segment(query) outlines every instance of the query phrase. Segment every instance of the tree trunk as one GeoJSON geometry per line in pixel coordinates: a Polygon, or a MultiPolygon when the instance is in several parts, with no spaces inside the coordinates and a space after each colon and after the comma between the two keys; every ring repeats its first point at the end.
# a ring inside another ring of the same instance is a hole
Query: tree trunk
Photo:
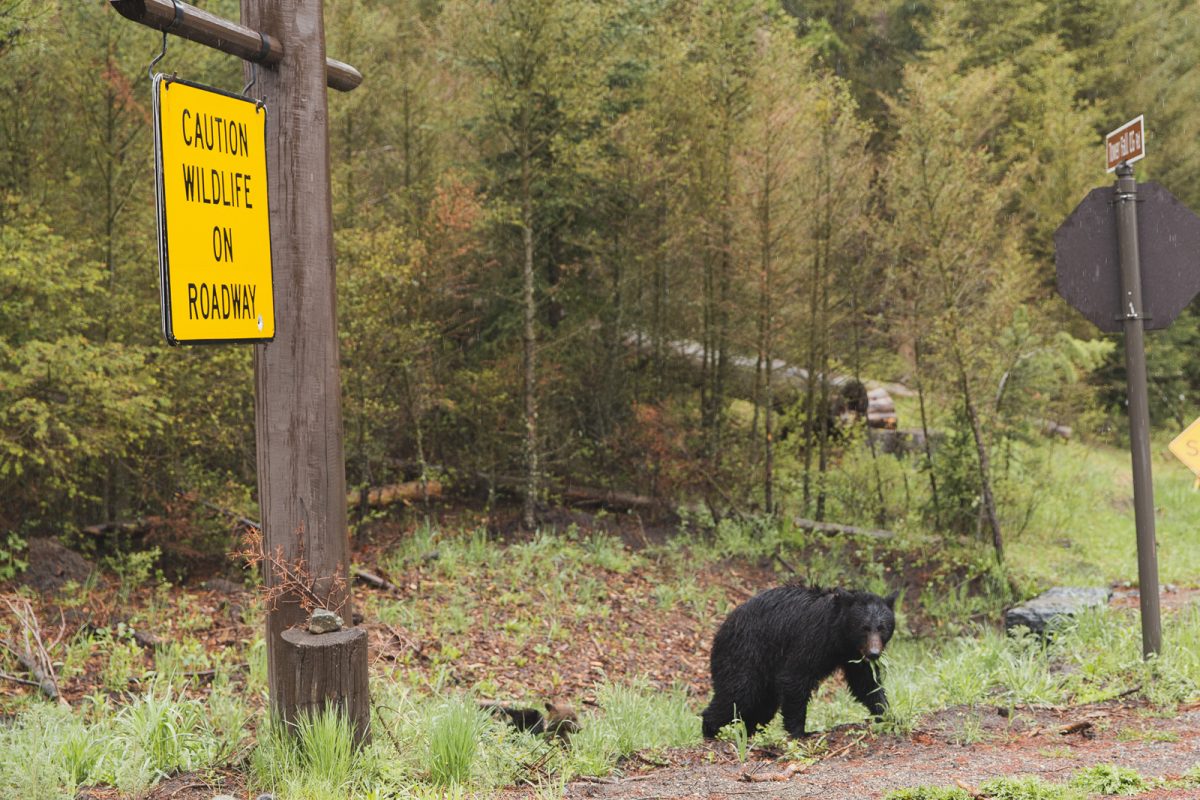
{"type": "Polygon", "coordinates": [[[985,518],[989,525],[994,549],[998,563],[1003,563],[1003,537],[994,499],[991,482],[989,457],[980,422],[970,389],[966,372],[956,348],[956,358],[959,368],[959,379],[965,410],[970,424],[977,453],[985,518]]]}
{"type": "Polygon", "coordinates": [[[313,634],[302,628],[289,629],[282,633],[283,647],[280,659],[294,679],[282,687],[287,694],[277,703],[283,710],[282,721],[292,726],[320,713],[330,706],[340,709],[350,726],[354,741],[360,744],[370,739],[370,704],[367,670],[358,666],[367,663],[367,635],[365,629],[357,627],[329,633],[313,634]]]}
{"type": "Polygon", "coordinates": [[[936,473],[932,457],[932,446],[925,401],[924,385],[921,375],[921,353],[920,340],[915,338],[913,347],[914,367],[919,408],[924,444],[924,453],[927,471],[929,476],[931,495],[934,511],[934,518],[935,526],[940,529],[942,525],[941,512],[936,473]]]}
{"type": "Polygon", "coordinates": [[[528,530],[533,530],[536,523],[536,506],[539,487],[539,474],[537,438],[536,353],[536,307],[534,289],[535,274],[534,267],[533,218],[530,166],[532,155],[528,146],[522,151],[521,177],[522,235],[524,255],[523,262],[523,362],[524,382],[523,389],[525,430],[524,449],[526,476],[523,506],[523,525],[528,530]]]}

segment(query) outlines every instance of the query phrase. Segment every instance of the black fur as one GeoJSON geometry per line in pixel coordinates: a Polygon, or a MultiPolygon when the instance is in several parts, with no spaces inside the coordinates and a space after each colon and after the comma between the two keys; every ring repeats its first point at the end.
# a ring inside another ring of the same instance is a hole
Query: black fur
{"type": "Polygon", "coordinates": [[[808,700],[821,681],[840,668],[853,695],[874,715],[879,716],[887,707],[886,696],[870,662],[877,658],[894,632],[894,593],[885,598],[868,592],[833,589],[829,590],[789,585],[764,591],[733,610],[715,634],[711,655],[711,669],[714,697],[702,714],[704,737],[713,738],[721,728],[740,716],[751,735],[768,723],[781,708],[786,731],[793,737],[804,736],[808,700]]]}
{"type": "Polygon", "coordinates": [[[564,703],[555,703],[546,701],[544,711],[532,708],[521,708],[492,703],[480,703],[480,706],[495,716],[501,717],[509,724],[518,730],[565,740],[580,730],[577,716],[572,707],[564,703]]]}

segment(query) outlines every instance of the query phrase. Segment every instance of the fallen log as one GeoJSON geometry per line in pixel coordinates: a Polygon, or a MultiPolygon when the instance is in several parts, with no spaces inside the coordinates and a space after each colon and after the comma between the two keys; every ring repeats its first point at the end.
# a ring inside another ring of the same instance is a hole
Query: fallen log
{"type": "Polygon", "coordinates": [[[814,531],[829,535],[844,534],[862,536],[883,540],[895,538],[896,534],[890,531],[863,528],[854,526],[810,520],[802,518],[794,518],[793,522],[799,529],[814,531]]]}
{"type": "Polygon", "coordinates": [[[398,587],[386,579],[374,573],[361,569],[354,570],[354,577],[359,581],[373,588],[390,592],[395,592],[399,591],[398,587]]]}
{"type": "Polygon", "coordinates": [[[115,521],[88,525],[80,528],[80,532],[93,536],[101,536],[113,533],[120,533],[130,535],[142,535],[149,532],[151,527],[149,522],[145,520],[127,520],[125,521],[115,521]]]}
{"type": "Polygon", "coordinates": [[[893,430],[897,428],[897,418],[895,404],[888,391],[879,387],[870,389],[867,393],[867,407],[866,414],[869,427],[893,430]]]}
{"type": "Polygon", "coordinates": [[[567,486],[559,493],[562,499],[567,502],[581,505],[588,504],[599,505],[613,509],[637,510],[641,509],[654,510],[661,509],[665,506],[662,501],[652,497],[614,490],[577,486],[567,486]]]}
{"type": "MultiPolygon", "coordinates": [[[[441,498],[444,486],[438,481],[434,480],[423,481],[419,480],[366,489],[365,505],[369,507],[384,507],[400,502],[409,503],[441,498]]],[[[347,502],[351,507],[364,503],[362,489],[348,494],[347,502]]]]}
{"type": "Polygon", "coordinates": [[[1072,426],[1062,424],[1052,420],[1046,419],[1036,420],[1042,434],[1048,437],[1057,437],[1067,441],[1071,439],[1073,432],[1072,426]]]}

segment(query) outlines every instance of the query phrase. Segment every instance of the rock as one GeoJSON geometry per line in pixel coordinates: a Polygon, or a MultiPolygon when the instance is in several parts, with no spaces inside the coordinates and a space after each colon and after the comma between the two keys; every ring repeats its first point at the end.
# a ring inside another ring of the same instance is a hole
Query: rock
{"type": "Polygon", "coordinates": [[[1045,633],[1047,628],[1088,608],[1106,606],[1113,593],[1109,588],[1085,587],[1054,587],[1040,595],[1008,610],[1005,614],[1005,628],[1009,631],[1018,626],[1024,626],[1036,633],[1045,633]]]}
{"type": "Polygon", "coordinates": [[[218,795],[213,797],[212,800],[238,800],[230,795],[221,794],[223,795],[218,795]]]}
{"type": "Polygon", "coordinates": [[[208,580],[202,584],[203,588],[213,591],[226,596],[239,594],[245,591],[246,587],[242,584],[220,577],[216,577],[208,580]]]}
{"type": "Polygon", "coordinates": [[[341,617],[331,611],[324,609],[317,609],[313,611],[308,624],[308,631],[314,634],[318,634],[334,632],[341,630],[343,626],[343,621],[341,617]]]}
{"type": "Polygon", "coordinates": [[[67,548],[50,538],[33,538],[28,541],[28,551],[22,557],[28,564],[27,568],[18,578],[18,583],[30,587],[43,594],[47,594],[59,591],[70,581],[83,586],[95,568],[93,564],[74,551],[67,548]]]}

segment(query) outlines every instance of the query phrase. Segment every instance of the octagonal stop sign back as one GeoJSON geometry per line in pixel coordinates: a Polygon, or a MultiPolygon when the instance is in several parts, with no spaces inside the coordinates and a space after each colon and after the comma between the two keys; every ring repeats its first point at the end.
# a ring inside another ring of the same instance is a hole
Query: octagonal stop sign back
{"type": "MultiPolygon", "coordinates": [[[[1146,329],[1165,329],[1200,290],[1200,219],[1160,184],[1148,182],[1138,185],[1138,243],[1141,272],[1141,287],[1146,329]]],[[[1093,189],[1054,234],[1057,287],[1061,296],[1104,332],[1120,332],[1127,311],[1121,308],[1120,266],[1114,205],[1115,186],[1093,189]]]]}

